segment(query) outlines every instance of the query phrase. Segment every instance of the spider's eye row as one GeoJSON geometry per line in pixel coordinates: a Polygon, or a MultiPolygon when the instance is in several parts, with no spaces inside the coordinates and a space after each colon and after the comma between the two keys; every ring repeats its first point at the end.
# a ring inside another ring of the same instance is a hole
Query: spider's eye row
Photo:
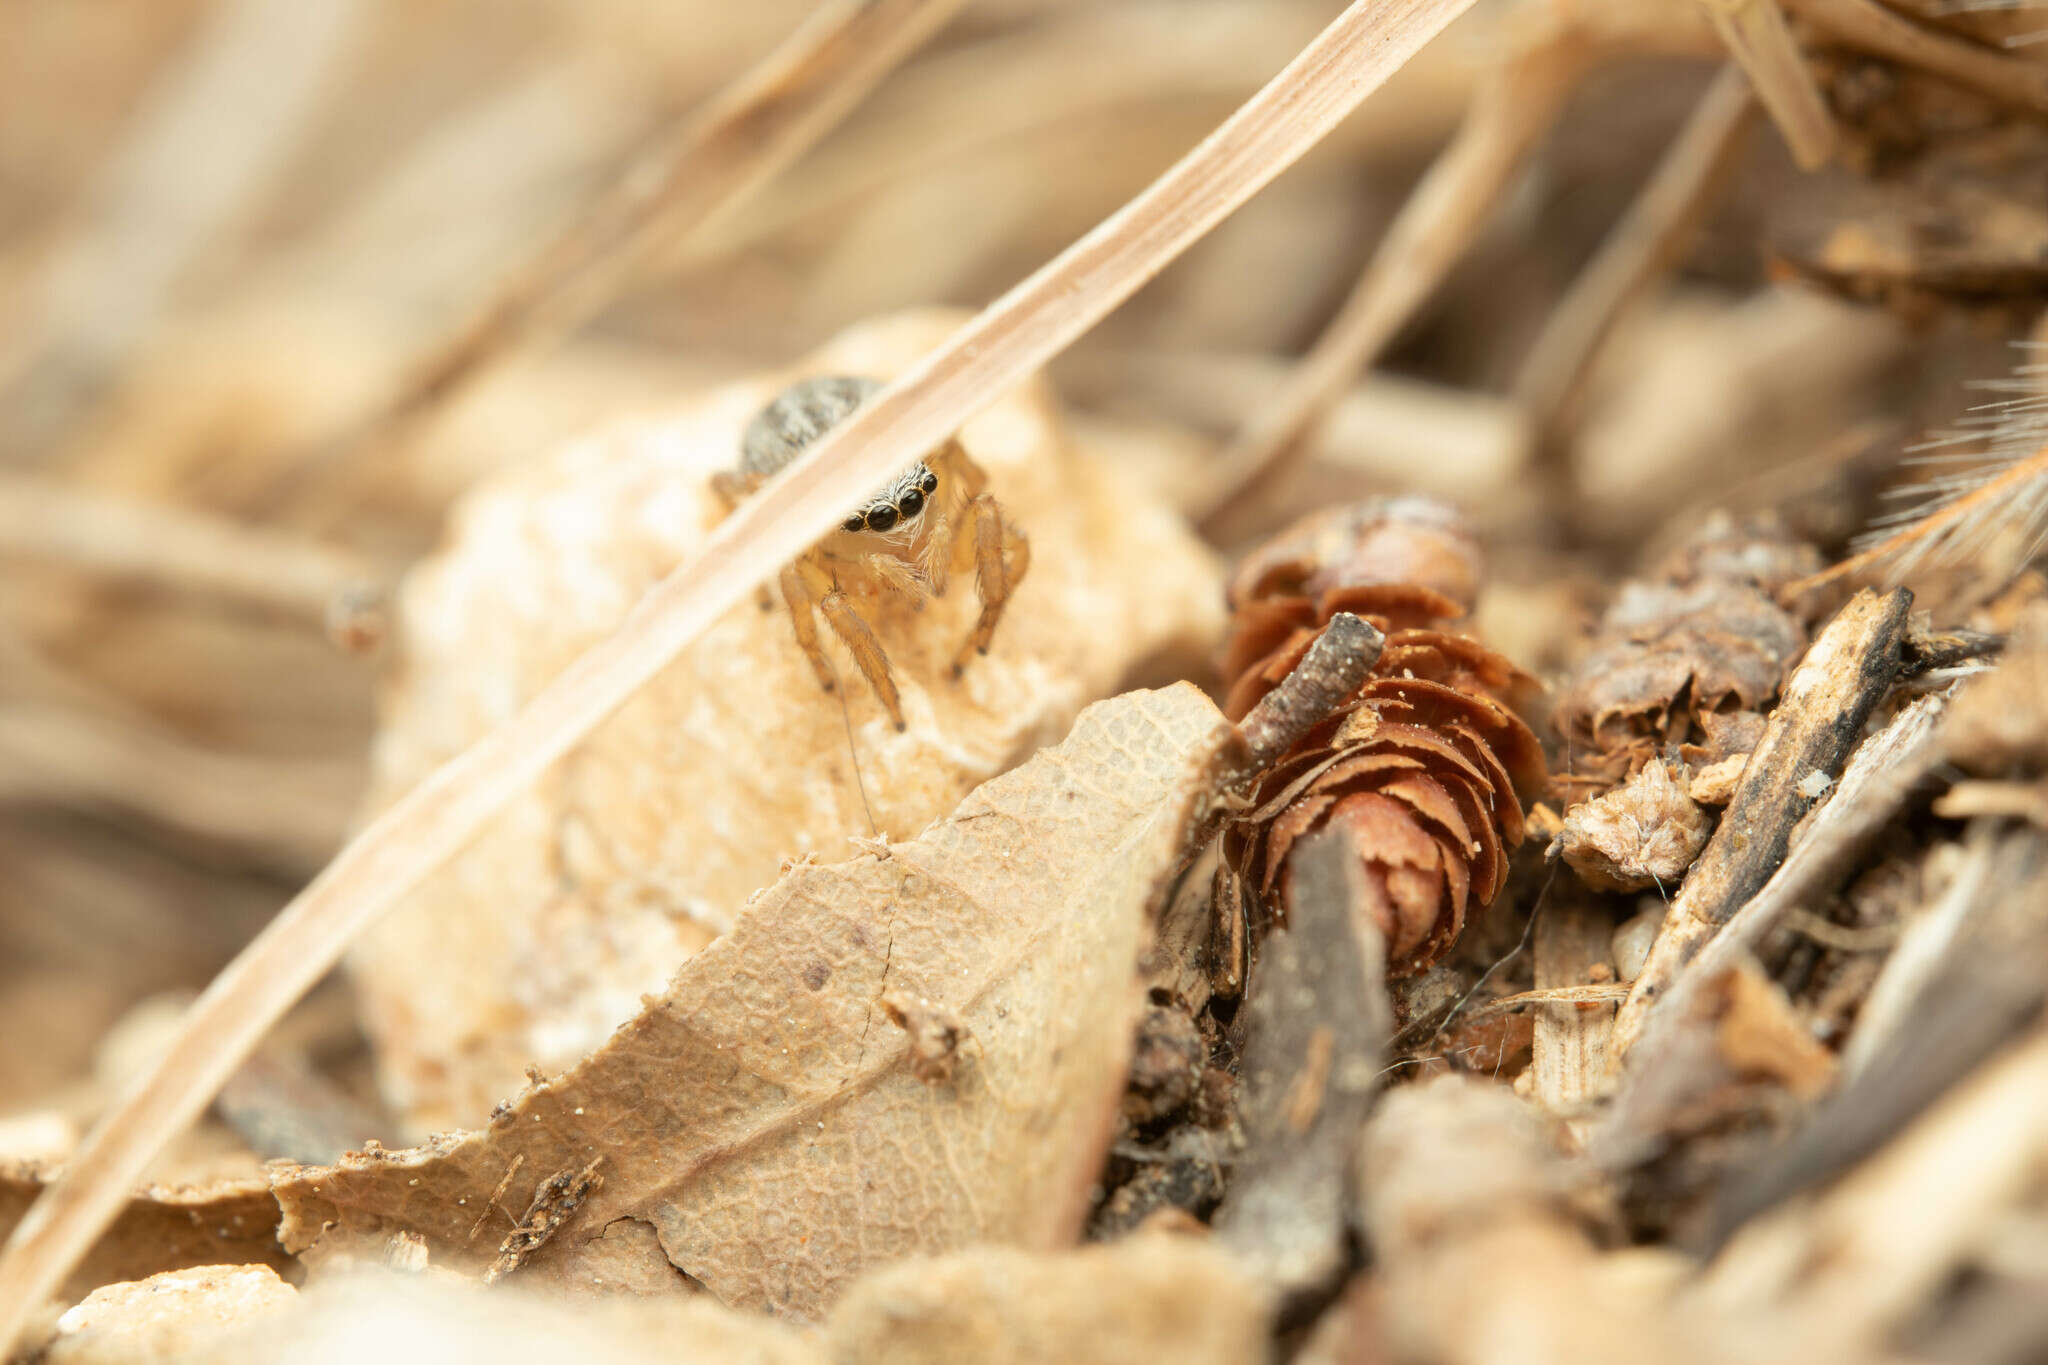
{"type": "Polygon", "coordinates": [[[917,516],[921,511],[924,504],[924,495],[919,489],[913,489],[906,492],[897,506],[898,510],[905,518],[917,516]]]}
{"type": "Polygon", "coordinates": [[[865,529],[866,522],[862,514],[857,513],[848,517],[842,524],[842,529],[848,532],[857,532],[865,529]]]}
{"type": "Polygon", "coordinates": [[[869,511],[867,515],[867,524],[870,530],[885,532],[894,527],[900,515],[894,506],[882,505],[869,511]]]}
{"type": "Polygon", "coordinates": [[[935,473],[926,471],[922,477],[919,486],[922,492],[928,495],[936,490],[939,481],[935,473]]]}

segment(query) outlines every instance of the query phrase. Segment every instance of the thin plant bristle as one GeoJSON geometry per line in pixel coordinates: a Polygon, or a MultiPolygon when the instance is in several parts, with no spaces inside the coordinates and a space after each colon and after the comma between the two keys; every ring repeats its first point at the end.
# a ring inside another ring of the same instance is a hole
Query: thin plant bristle
{"type": "MultiPolygon", "coordinates": [[[[2006,376],[1971,382],[1970,388],[2018,395],[1969,408],[1962,419],[1908,448],[1900,464],[1928,468],[1931,476],[1881,494],[1886,500],[1909,503],[1872,518],[1852,544],[1853,555],[1824,572],[1788,586],[1787,595],[1800,596],[1835,583],[1876,580],[1889,586],[1905,583],[1915,575],[1955,569],[1973,562],[2002,541],[2022,547],[2020,555],[2000,566],[2000,586],[2048,547],[2048,396],[2034,377],[2048,372],[2048,365],[2028,364],[2006,376]]],[[[2038,350],[2042,342],[2014,343],[2023,349],[2038,350]]]]}

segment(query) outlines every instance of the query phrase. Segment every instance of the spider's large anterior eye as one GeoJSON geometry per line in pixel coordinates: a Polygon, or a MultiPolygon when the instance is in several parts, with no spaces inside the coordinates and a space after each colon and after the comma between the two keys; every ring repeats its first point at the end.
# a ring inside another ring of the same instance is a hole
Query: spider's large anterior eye
{"type": "Polygon", "coordinates": [[[938,479],[935,473],[928,471],[922,476],[919,485],[923,493],[928,495],[936,490],[938,483],[938,479]]]}
{"type": "Polygon", "coordinates": [[[859,513],[849,516],[842,524],[842,529],[848,532],[858,532],[864,529],[866,524],[864,517],[859,513]]]}
{"type": "Polygon", "coordinates": [[[917,516],[921,511],[924,504],[924,495],[919,489],[912,489],[905,493],[896,507],[905,518],[917,516]]]}
{"type": "Polygon", "coordinates": [[[875,531],[885,532],[892,528],[898,520],[898,512],[895,507],[885,505],[872,509],[867,515],[867,523],[869,528],[875,531]]]}

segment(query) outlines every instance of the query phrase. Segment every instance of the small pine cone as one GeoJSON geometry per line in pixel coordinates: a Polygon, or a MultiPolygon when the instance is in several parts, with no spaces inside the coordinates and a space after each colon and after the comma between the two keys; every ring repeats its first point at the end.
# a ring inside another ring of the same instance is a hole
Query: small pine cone
{"type": "Polygon", "coordinates": [[[1566,745],[1570,771],[1558,777],[1559,794],[1569,802],[1597,796],[1623,781],[1672,745],[1686,762],[1708,764],[1752,748],[1761,729],[1760,711],[1771,701],[1808,640],[1803,624],[1774,601],[1773,589],[1819,569],[1818,553],[1771,521],[1715,518],[1650,577],[1626,583],[1604,617],[1590,649],[1560,697],[1553,720],[1566,745]]]}
{"type": "Polygon", "coordinates": [[[1231,870],[1269,915],[1285,920],[1292,890],[1287,858],[1297,842],[1322,828],[1342,831],[1364,865],[1366,903],[1354,908],[1385,936],[1390,974],[1400,976],[1426,969],[1454,943],[1470,911],[1488,905],[1505,880],[1508,854],[1523,838],[1522,794],[1537,791],[1545,780],[1541,746],[1514,708],[1535,693],[1535,682],[1500,655],[1443,626],[1469,609],[1482,569],[1477,545],[1451,510],[1429,500],[1399,497],[1328,510],[1305,519],[1248,559],[1232,585],[1234,620],[1224,657],[1228,714],[1238,719],[1294,668],[1336,611],[1360,613],[1387,633],[1383,655],[1351,701],[1295,744],[1256,783],[1248,811],[1227,829],[1222,850],[1231,870]]]}

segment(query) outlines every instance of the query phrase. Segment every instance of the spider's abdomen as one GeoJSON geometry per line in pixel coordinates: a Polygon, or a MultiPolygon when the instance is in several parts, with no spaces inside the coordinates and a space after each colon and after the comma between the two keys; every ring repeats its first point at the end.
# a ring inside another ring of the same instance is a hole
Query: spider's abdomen
{"type": "Polygon", "coordinates": [[[742,437],[741,473],[765,478],[777,472],[884,386],[870,378],[847,376],[815,376],[801,380],[787,388],[751,420],[742,437]]]}

